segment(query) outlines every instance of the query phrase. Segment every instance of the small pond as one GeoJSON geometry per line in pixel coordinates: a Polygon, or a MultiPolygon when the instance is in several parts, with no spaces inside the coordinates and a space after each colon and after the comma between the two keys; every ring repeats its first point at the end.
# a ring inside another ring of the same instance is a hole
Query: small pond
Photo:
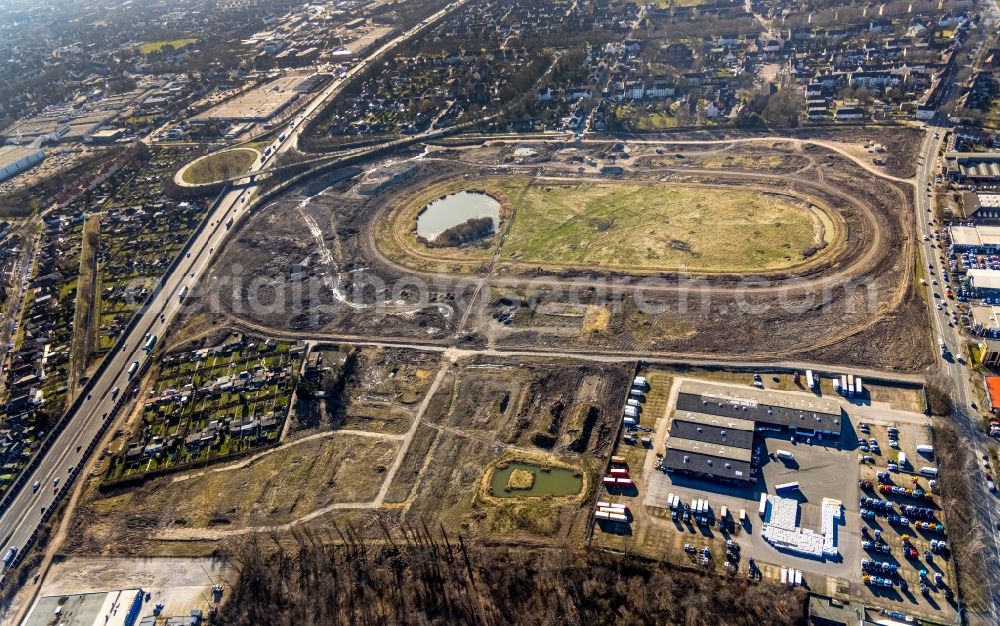
{"type": "Polygon", "coordinates": [[[504,498],[508,497],[555,496],[570,496],[580,493],[583,483],[582,477],[576,471],[559,468],[544,468],[538,465],[520,462],[513,462],[504,468],[495,470],[491,480],[491,492],[493,496],[504,498]],[[528,489],[515,489],[507,490],[508,481],[515,470],[532,473],[534,477],[533,485],[528,489]]]}
{"type": "Polygon", "coordinates": [[[417,218],[417,235],[431,241],[441,233],[455,226],[474,218],[488,217],[492,219],[494,232],[499,225],[500,211],[500,205],[498,201],[488,194],[477,192],[461,191],[438,199],[427,205],[417,218]]]}

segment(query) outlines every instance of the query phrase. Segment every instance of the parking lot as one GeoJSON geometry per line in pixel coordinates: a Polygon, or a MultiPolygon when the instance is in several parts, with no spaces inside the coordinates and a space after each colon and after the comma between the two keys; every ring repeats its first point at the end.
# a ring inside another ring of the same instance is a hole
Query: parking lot
{"type": "MultiPolygon", "coordinates": [[[[724,505],[734,519],[738,519],[740,510],[746,511],[746,520],[736,540],[751,556],[767,562],[828,576],[847,576],[859,570],[858,465],[854,452],[836,450],[832,445],[824,446],[821,439],[808,446],[800,441],[793,444],[790,436],[772,432],[775,436],[762,439],[754,450],[759,459],[758,482],[751,487],[744,488],[676,473],[655,472],[647,478],[647,489],[643,503],[648,507],[667,508],[667,500],[671,492],[686,504],[697,498],[707,498],[715,516],[724,505]],[[773,486],[797,480],[800,489],[783,495],[799,502],[799,526],[819,531],[820,504],[825,497],[840,500],[845,508],[845,525],[838,528],[838,547],[841,553],[840,560],[819,560],[776,549],[760,536],[762,521],[758,514],[761,493],[774,493],[773,486]],[[774,456],[778,449],[789,450],[795,457],[791,460],[782,460],[774,456]],[[816,567],[822,563],[822,571],[816,567]]],[[[692,534],[693,538],[715,536],[712,528],[670,519],[671,525],[678,531],[692,534]]]]}

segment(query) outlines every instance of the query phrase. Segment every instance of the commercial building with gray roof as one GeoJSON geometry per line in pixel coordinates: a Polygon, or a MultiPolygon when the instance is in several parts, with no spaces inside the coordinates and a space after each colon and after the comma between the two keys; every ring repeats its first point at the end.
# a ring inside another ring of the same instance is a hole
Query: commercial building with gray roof
{"type": "Polygon", "coordinates": [[[793,429],[797,433],[811,434],[818,432],[839,437],[843,418],[839,403],[835,400],[810,395],[742,387],[699,381],[683,380],[679,389],[662,465],[668,470],[742,483],[751,482],[754,472],[754,432],[769,427],[793,429]]]}

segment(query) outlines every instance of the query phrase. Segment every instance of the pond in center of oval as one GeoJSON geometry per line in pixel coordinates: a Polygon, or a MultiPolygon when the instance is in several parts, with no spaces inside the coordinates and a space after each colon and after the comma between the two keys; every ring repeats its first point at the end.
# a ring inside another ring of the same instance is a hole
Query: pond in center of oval
{"type": "Polygon", "coordinates": [[[499,224],[500,204],[496,199],[486,193],[467,191],[461,191],[440,198],[428,204],[417,218],[417,235],[429,241],[433,241],[437,236],[448,229],[463,223],[471,219],[488,217],[492,219],[494,233],[499,224]]]}
{"type": "Polygon", "coordinates": [[[523,462],[511,462],[505,467],[495,469],[490,482],[492,496],[504,498],[511,497],[569,496],[579,494],[583,484],[582,476],[577,472],[563,468],[550,468],[523,462]],[[518,470],[523,473],[532,475],[532,479],[517,488],[511,485],[511,475],[518,470]]]}

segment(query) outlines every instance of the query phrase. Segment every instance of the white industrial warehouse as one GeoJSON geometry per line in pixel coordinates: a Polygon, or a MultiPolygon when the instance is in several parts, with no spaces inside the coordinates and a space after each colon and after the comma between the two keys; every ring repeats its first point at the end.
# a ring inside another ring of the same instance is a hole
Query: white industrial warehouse
{"type": "Polygon", "coordinates": [[[43,149],[17,146],[0,146],[0,181],[6,180],[33,167],[41,162],[46,157],[43,149]]]}

